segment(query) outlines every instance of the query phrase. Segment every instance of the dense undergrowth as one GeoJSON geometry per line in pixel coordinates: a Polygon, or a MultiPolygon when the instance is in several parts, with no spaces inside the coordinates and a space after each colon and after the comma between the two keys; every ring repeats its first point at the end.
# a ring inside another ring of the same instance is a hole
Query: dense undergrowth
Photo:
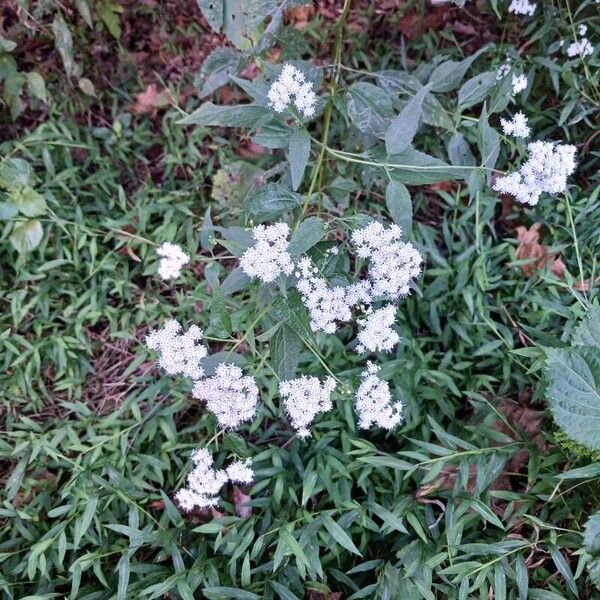
{"type": "MultiPolygon", "coordinates": [[[[14,122],[9,102],[3,115],[0,184],[11,176],[31,190],[15,214],[2,204],[4,227],[0,243],[0,349],[3,428],[0,440],[4,494],[0,515],[0,587],[4,598],[139,598],[340,599],[497,598],[548,600],[597,597],[594,528],[583,529],[600,502],[598,454],[570,440],[557,427],[550,414],[546,349],[567,347],[577,326],[596,302],[600,176],[598,51],[583,60],[566,58],[558,43],[585,22],[590,40],[600,28],[598,6],[588,0],[575,9],[562,2],[541,2],[533,18],[508,16],[504,1],[431,9],[416,1],[376,10],[370,3],[316,3],[303,30],[296,29],[298,13],[289,14],[272,43],[277,50],[241,60],[239,75],[258,84],[271,65],[300,58],[318,65],[320,113],[305,125],[311,137],[311,157],[298,192],[306,204],[273,216],[261,205],[249,216],[250,199],[275,180],[291,189],[285,125],[215,128],[193,114],[203,102],[190,86],[197,73],[183,68],[161,98],[135,95],[151,81],[118,69],[138,47],[124,44],[132,30],[108,31],[105,18],[93,33],[121,78],[117,87],[102,89],[101,71],[76,33],[75,57],[95,90],[64,75],[59,51],[45,81],[50,102],[39,108],[35,97],[14,122]],[[223,287],[241,249],[221,234],[265,220],[287,220],[293,228],[305,218],[318,216],[327,224],[327,239],[307,248],[331,277],[346,278],[357,265],[326,252],[370,217],[400,221],[424,259],[423,274],[399,305],[396,324],[402,341],[391,353],[378,355],[381,374],[404,405],[403,423],[394,430],[358,430],[350,395],[333,395],[333,410],[319,416],[307,441],[298,438],[286,419],[277,392],[279,345],[295,347],[292,371],[319,377],[331,372],[350,387],[358,382],[366,360],[351,348],[357,329],[349,324],[300,346],[277,331],[300,331],[307,323],[289,285],[223,287]],[[458,169],[480,169],[488,150],[499,150],[496,176],[517,166],[526,150],[522,142],[489,133],[506,113],[496,109],[511,92],[494,78],[506,59],[529,79],[528,89],[508,109],[526,111],[535,138],[577,145],[578,166],[564,195],[544,195],[536,207],[526,207],[492,191],[493,180],[438,175],[434,181],[419,180],[409,165],[397,179],[408,184],[413,208],[385,201],[394,170],[379,169],[381,137],[369,129],[399,113],[416,90],[383,86],[375,71],[412,72],[420,86],[445,59],[461,60],[481,51],[457,87],[432,96],[414,145],[458,169]],[[262,392],[257,418],[235,431],[221,431],[203,405],[191,397],[189,381],[165,377],[143,344],[148,331],[170,318],[202,327],[211,352],[239,356],[262,392]],[[184,485],[193,448],[208,446],[220,466],[231,456],[253,459],[254,485],[225,487],[217,509],[180,512],[173,494],[184,485]],[[158,279],[156,246],[166,241],[178,243],[193,259],[176,283],[158,279]],[[487,94],[457,95],[462,83],[479,75],[487,94]],[[399,33],[409,22],[423,28],[412,40],[399,33]]],[[[175,55],[182,38],[214,36],[194,5],[192,22],[162,25],[160,44],[175,55]]],[[[208,94],[219,106],[246,103],[246,93],[225,77],[226,87],[208,94]]],[[[159,29],[162,9],[125,5],[121,23],[154,18],[159,29]]],[[[195,83],[206,86],[206,67],[195,83]]],[[[18,56],[23,73],[32,65],[18,56]]]]}

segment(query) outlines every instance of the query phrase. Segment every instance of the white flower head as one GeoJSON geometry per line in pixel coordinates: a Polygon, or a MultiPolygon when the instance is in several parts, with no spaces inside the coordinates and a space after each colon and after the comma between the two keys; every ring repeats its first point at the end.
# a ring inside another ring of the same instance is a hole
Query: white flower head
{"type": "Polygon", "coordinates": [[[270,283],[283,274],[288,275],[292,273],[294,266],[288,250],[289,244],[287,238],[290,232],[288,224],[282,223],[277,223],[269,226],[259,225],[253,228],[252,234],[255,244],[246,250],[240,259],[240,265],[245,274],[252,278],[258,278],[265,283],[270,283]]]}
{"type": "Polygon", "coordinates": [[[148,348],[155,351],[159,354],[158,364],[170,375],[182,375],[195,380],[203,378],[204,372],[199,362],[208,355],[208,349],[199,342],[203,339],[203,331],[195,325],[190,326],[185,334],[181,325],[175,319],[169,319],[163,324],[162,328],[152,331],[146,336],[145,343],[148,348]]]}
{"type": "Polygon", "coordinates": [[[587,25],[582,23],[583,24],[579,24],[578,29],[578,35],[582,37],[586,35],[588,29],[587,25]]]}
{"type": "Polygon", "coordinates": [[[254,472],[252,468],[252,462],[250,458],[243,460],[237,460],[231,463],[230,466],[225,469],[229,480],[233,483],[244,484],[250,484],[254,479],[254,472]]]}
{"type": "Polygon", "coordinates": [[[512,0],[507,12],[519,15],[527,15],[532,16],[535,12],[537,5],[534,3],[529,2],[529,0],[512,0]]]}
{"type": "Polygon", "coordinates": [[[317,378],[303,375],[295,379],[283,381],[279,384],[279,392],[283,399],[284,405],[292,425],[297,431],[299,436],[303,438],[310,436],[310,432],[308,428],[318,413],[330,411],[332,407],[331,394],[336,386],[335,380],[328,376],[323,383],[317,378]]]}
{"type": "Polygon", "coordinates": [[[381,297],[393,301],[409,294],[411,281],[421,274],[423,260],[419,252],[410,242],[405,243],[400,240],[402,232],[401,228],[393,223],[387,229],[380,223],[375,221],[361,229],[354,231],[351,237],[351,242],[355,246],[358,256],[369,260],[368,273],[368,278],[371,285],[371,293],[373,298],[381,297]]]}
{"type": "Polygon", "coordinates": [[[159,276],[165,280],[173,279],[180,276],[182,268],[190,261],[190,257],[182,250],[180,246],[165,241],[156,251],[158,255],[162,257],[159,264],[158,271],[159,276]]]}
{"type": "Polygon", "coordinates": [[[510,121],[501,117],[500,121],[505,135],[520,138],[525,138],[529,137],[531,132],[528,123],[527,117],[522,112],[517,112],[510,121]]]}
{"type": "Polygon", "coordinates": [[[357,338],[359,342],[356,348],[357,353],[372,352],[390,352],[400,340],[398,333],[392,328],[395,322],[396,312],[396,308],[392,303],[379,309],[372,311],[364,318],[358,321],[360,328],[357,338]]]}
{"type": "Polygon", "coordinates": [[[582,57],[588,56],[593,54],[594,48],[590,42],[586,37],[582,37],[581,39],[570,44],[567,50],[567,55],[572,58],[578,56],[582,57]]]}
{"type": "Polygon", "coordinates": [[[192,452],[190,458],[194,466],[187,479],[187,486],[176,493],[175,498],[183,511],[190,511],[196,508],[209,508],[217,505],[219,501],[219,494],[222,487],[228,481],[235,483],[251,483],[254,476],[250,459],[243,461],[235,461],[226,469],[213,469],[213,458],[208,449],[198,449],[192,452]]]}
{"type": "Polygon", "coordinates": [[[527,88],[528,83],[527,76],[524,74],[517,75],[513,74],[512,77],[512,91],[513,95],[518,94],[527,88]]]}
{"type": "Polygon", "coordinates": [[[503,79],[510,73],[512,68],[510,62],[510,58],[507,58],[507,61],[501,65],[498,69],[496,73],[496,80],[499,81],[503,79]]]}
{"type": "Polygon", "coordinates": [[[304,118],[311,118],[315,113],[315,109],[317,101],[317,97],[313,89],[313,84],[305,80],[304,74],[291,64],[285,64],[278,79],[273,82],[267,94],[270,106],[278,113],[284,112],[291,103],[301,113],[304,118]]]}
{"type": "Polygon", "coordinates": [[[259,391],[253,378],[249,376],[244,376],[240,368],[232,364],[220,364],[216,369],[215,374],[211,377],[197,381],[192,391],[193,397],[205,402],[209,411],[215,415],[220,426],[226,428],[236,428],[242,423],[250,420],[255,416],[259,397],[259,391]]]}
{"type": "Polygon", "coordinates": [[[388,383],[378,377],[379,367],[368,361],[366,370],[361,373],[362,381],[357,391],[355,406],[359,419],[359,428],[368,429],[374,425],[390,430],[394,429],[401,421],[403,406],[401,401],[392,402],[391,392],[388,383]]]}
{"type": "Polygon", "coordinates": [[[542,193],[557,194],[566,191],[567,179],[576,169],[576,146],[551,142],[537,141],[528,144],[529,156],[517,171],[500,178],[495,182],[493,189],[501,193],[513,195],[519,202],[533,206],[536,205],[542,193]]]}

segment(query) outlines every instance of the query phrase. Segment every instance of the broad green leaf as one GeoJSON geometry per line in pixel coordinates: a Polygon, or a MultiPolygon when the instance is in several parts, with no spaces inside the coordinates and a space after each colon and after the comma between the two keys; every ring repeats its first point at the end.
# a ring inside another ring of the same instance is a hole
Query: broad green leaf
{"type": "Polygon", "coordinates": [[[7,52],[12,52],[16,47],[16,42],[13,41],[6,38],[0,34],[0,51],[7,52]]]}
{"type": "Polygon", "coordinates": [[[589,309],[589,310],[585,317],[577,326],[574,330],[572,336],[572,344],[578,346],[589,346],[600,347],[600,307],[594,306],[589,309]]]}
{"type": "Polygon", "coordinates": [[[254,104],[218,106],[210,102],[206,102],[190,114],[178,121],[179,124],[188,125],[213,126],[238,127],[257,127],[261,121],[265,123],[272,118],[273,114],[271,110],[265,107],[254,104]]]}
{"type": "Polygon", "coordinates": [[[245,211],[249,219],[259,222],[276,219],[287,213],[291,212],[301,207],[303,203],[303,197],[296,193],[288,190],[278,184],[272,183],[266,186],[251,197],[246,204],[245,211]]]}
{"type": "MultiPolygon", "coordinates": [[[[392,98],[400,96],[394,104],[400,104],[401,108],[406,104],[400,100],[407,95],[412,97],[423,87],[419,79],[404,71],[385,70],[374,73],[377,78],[378,85],[388,93],[392,98]]],[[[422,118],[425,123],[437,127],[441,127],[448,130],[453,130],[454,126],[453,122],[446,110],[434,95],[430,94],[425,96],[422,107],[422,118]]]]}
{"type": "Polygon", "coordinates": [[[435,68],[431,75],[430,80],[432,86],[431,90],[436,93],[441,92],[447,92],[457,88],[467,71],[480,54],[489,49],[487,45],[470,56],[459,62],[450,60],[442,63],[435,68]]]}
{"type": "Polygon", "coordinates": [[[516,580],[518,591],[518,600],[527,600],[529,587],[529,580],[528,569],[523,556],[520,554],[518,554],[515,563],[516,580]]]}
{"type": "Polygon", "coordinates": [[[326,230],[325,222],[319,217],[307,217],[297,228],[292,234],[288,250],[293,259],[297,259],[318,243],[325,236],[326,230]]]}
{"type": "Polygon", "coordinates": [[[86,23],[90,29],[93,29],[93,23],[89,6],[87,0],[75,0],[75,4],[79,13],[86,23]]]}
{"type": "Polygon", "coordinates": [[[398,181],[391,181],[387,184],[385,195],[387,208],[394,223],[400,226],[403,232],[403,236],[406,237],[410,234],[412,227],[412,219],[413,213],[412,206],[412,202],[409,191],[404,184],[398,181]]]}
{"type": "Polygon", "coordinates": [[[270,345],[270,353],[272,365],[280,380],[288,380],[294,378],[299,361],[302,342],[299,336],[292,328],[283,323],[279,328],[271,340],[270,345]]]}
{"type": "Polygon", "coordinates": [[[55,15],[52,26],[56,47],[62,59],[66,74],[70,77],[74,71],[73,46],[73,42],[71,33],[59,10],[55,15]]]}
{"type": "Polygon", "coordinates": [[[484,105],[479,119],[478,130],[478,143],[481,156],[481,166],[488,170],[488,182],[492,176],[490,170],[495,167],[500,151],[500,137],[497,131],[489,125],[486,106],[484,105]]]}
{"type": "Polygon", "coordinates": [[[296,127],[290,137],[288,151],[288,160],[290,165],[292,181],[292,188],[295,192],[301,183],[310,155],[311,142],[309,133],[304,129],[300,127],[296,127]]]}
{"type": "Polygon", "coordinates": [[[130,573],[130,565],[129,552],[125,551],[122,555],[119,561],[116,569],[118,574],[118,586],[116,600],[127,600],[127,591],[129,583],[130,573]]]}
{"type": "Polygon", "coordinates": [[[310,326],[310,320],[306,309],[303,303],[299,292],[293,291],[288,294],[287,298],[279,296],[275,301],[273,305],[272,312],[273,317],[288,324],[290,328],[296,332],[304,341],[312,341],[314,336],[313,332],[310,326]]]}
{"type": "Polygon", "coordinates": [[[581,346],[573,348],[547,349],[547,369],[549,404],[556,422],[570,438],[593,450],[600,450],[600,395],[598,386],[600,382],[600,348],[581,346]]]}
{"type": "Polygon", "coordinates": [[[21,222],[15,225],[11,233],[10,238],[11,243],[18,252],[23,253],[34,250],[39,244],[43,237],[43,229],[41,223],[37,220],[32,219],[27,221],[21,222]]]}
{"type": "Polygon", "coordinates": [[[461,133],[456,132],[449,140],[447,149],[448,151],[448,156],[451,164],[455,166],[472,166],[476,165],[476,160],[471,150],[469,145],[461,133]]]}
{"type": "Polygon", "coordinates": [[[458,104],[460,110],[464,110],[473,106],[481,102],[485,99],[489,92],[496,82],[496,71],[481,73],[466,81],[460,89],[458,95],[458,104]]]}
{"type": "Polygon", "coordinates": [[[358,82],[349,87],[347,94],[347,101],[348,115],[350,119],[357,128],[364,133],[384,139],[392,117],[393,117],[393,109],[391,101],[388,94],[378,86],[365,82],[358,82]]]}
{"type": "Polygon", "coordinates": [[[89,79],[84,77],[78,78],[78,86],[81,91],[88,96],[95,97],[96,93],[95,88],[93,82],[89,79]]]}
{"type": "Polygon", "coordinates": [[[339,524],[332,519],[329,515],[325,515],[322,520],[325,527],[335,541],[347,550],[362,557],[362,555],[349,536],[339,524]]]}
{"type": "Polygon", "coordinates": [[[595,513],[590,517],[586,523],[584,533],[584,545],[587,552],[592,555],[596,555],[600,554],[600,513],[595,513]]]}
{"type": "Polygon", "coordinates": [[[229,82],[230,76],[236,73],[241,61],[242,55],[239,51],[226,47],[220,47],[214,49],[203,62],[200,70],[194,79],[194,84],[201,98],[211,95],[216,90],[229,82]]]}
{"type": "Polygon", "coordinates": [[[241,267],[237,267],[228,274],[221,284],[221,294],[224,296],[228,296],[244,289],[250,285],[251,279],[244,272],[241,267]]]}
{"type": "Polygon", "coordinates": [[[439,159],[409,147],[403,154],[376,157],[381,161],[385,162],[391,178],[396,181],[400,181],[406,185],[423,185],[443,181],[468,178],[472,170],[464,167],[457,167],[450,165],[439,159]]]}
{"type": "Polygon", "coordinates": [[[10,192],[8,196],[10,202],[17,207],[20,213],[27,217],[34,217],[39,216],[45,213],[47,208],[46,202],[43,196],[37,192],[32,188],[28,186],[15,186],[10,192]]]}
{"type": "Polygon", "coordinates": [[[422,113],[422,107],[425,96],[429,93],[432,84],[428,84],[420,89],[397,116],[391,122],[385,134],[385,142],[387,154],[399,154],[409,147],[415,136],[418,128],[422,113]]]}

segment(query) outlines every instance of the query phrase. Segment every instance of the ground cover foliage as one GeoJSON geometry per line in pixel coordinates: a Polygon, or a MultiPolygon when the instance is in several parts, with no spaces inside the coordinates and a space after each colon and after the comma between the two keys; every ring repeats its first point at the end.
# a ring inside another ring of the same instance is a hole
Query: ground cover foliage
{"type": "Polygon", "coordinates": [[[221,13],[210,13],[220,3],[124,3],[13,4],[3,9],[2,138],[0,148],[2,429],[0,448],[4,492],[0,509],[0,587],[4,598],[235,598],[244,599],[593,598],[598,596],[600,461],[595,423],[600,399],[598,276],[600,165],[598,54],[571,57],[566,53],[583,23],[594,45],[600,19],[597,3],[540,2],[533,16],[510,15],[505,1],[431,7],[421,2],[357,2],[292,3],[254,2],[240,14],[234,1],[221,13]],[[342,323],[334,336],[311,331],[303,303],[286,278],[266,287],[243,276],[237,267],[256,223],[288,222],[298,254],[307,252],[328,278],[349,283],[359,270],[345,241],[371,217],[399,224],[424,258],[423,272],[397,310],[396,327],[403,341],[390,353],[355,353],[356,325],[342,323]],[[192,398],[188,380],[166,377],[143,342],[148,332],[170,318],[201,326],[212,355],[238,361],[257,382],[261,399],[255,420],[224,432],[203,404],[192,398]],[[277,389],[279,377],[336,375],[342,389],[355,390],[368,357],[381,365],[381,376],[404,406],[403,421],[394,431],[358,429],[351,393],[333,393],[333,410],[317,416],[308,439],[299,440],[285,415],[277,389]],[[495,178],[518,167],[527,155],[524,141],[503,135],[500,121],[520,110],[528,116],[533,138],[576,145],[578,166],[564,194],[544,195],[533,208],[493,191],[495,178]],[[252,460],[254,484],[225,486],[215,509],[182,512],[173,498],[187,478],[191,450],[208,447],[220,468],[233,457],[252,460]],[[320,99],[310,120],[273,112],[264,95],[286,61],[305,72],[320,99]],[[178,243],[193,259],[175,282],[158,278],[156,247],[164,242],[178,243]],[[513,97],[511,74],[527,75],[527,90],[513,97]],[[496,78],[510,56],[511,75],[496,78]]]}

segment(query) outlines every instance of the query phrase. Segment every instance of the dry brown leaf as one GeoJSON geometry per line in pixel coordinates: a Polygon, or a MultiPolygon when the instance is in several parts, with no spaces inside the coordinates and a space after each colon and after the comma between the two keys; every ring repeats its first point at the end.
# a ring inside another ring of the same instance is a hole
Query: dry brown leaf
{"type": "Polygon", "coordinates": [[[516,252],[516,258],[519,260],[528,260],[532,261],[522,266],[525,277],[531,277],[536,271],[541,270],[552,260],[551,270],[557,277],[561,278],[564,276],[565,266],[561,258],[549,254],[548,247],[539,243],[540,235],[541,223],[535,223],[528,229],[523,226],[516,227],[517,239],[519,242],[516,252]]]}
{"type": "Polygon", "coordinates": [[[157,114],[158,110],[164,108],[169,105],[172,99],[168,90],[161,90],[160,92],[155,84],[149,84],[144,92],[135,95],[136,100],[131,108],[134,113],[143,114],[147,114],[153,116],[157,114]]]}
{"type": "Polygon", "coordinates": [[[239,517],[245,518],[249,518],[252,514],[252,508],[249,504],[251,497],[243,492],[242,492],[240,488],[234,485],[233,488],[233,499],[236,512],[239,517]]]}
{"type": "Polygon", "coordinates": [[[315,9],[313,5],[292,7],[285,12],[285,20],[294,27],[301,30],[306,27],[315,14],[315,9]]]}

